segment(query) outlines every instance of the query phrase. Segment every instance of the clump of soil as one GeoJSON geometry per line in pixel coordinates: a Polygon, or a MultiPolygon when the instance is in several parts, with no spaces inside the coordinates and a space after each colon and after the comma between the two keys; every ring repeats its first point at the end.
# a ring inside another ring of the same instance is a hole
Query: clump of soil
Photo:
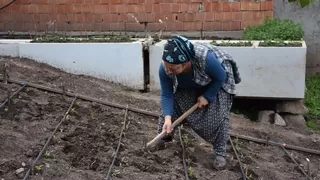
{"type": "MultiPolygon", "coordinates": [[[[36,173],[30,176],[30,180],[51,179],[79,180],[86,179],[102,179],[106,177],[117,147],[121,129],[123,125],[125,110],[118,109],[77,99],[69,114],[59,128],[41,159],[37,163],[36,173]]],[[[13,103],[10,109],[6,106],[0,110],[0,179],[22,179],[30,164],[36,157],[72,102],[72,98],[27,87],[12,99],[13,103]],[[14,172],[21,167],[26,168],[19,175],[14,172]]],[[[156,151],[144,151],[143,146],[144,140],[150,141],[156,136],[157,118],[128,111],[128,123],[124,132],[120,149],[111,173],[113,180],[122,179],[185,179],[182,161],[182,154],[178,134],[175,135],[175,140],[167,145],[165,149],[156,151]]],[[[66,87],[68,91],[75,92],[112,102],[159,113],[160,109],[157,94],[148,93],[142,94],[125,91],[123,87],[97,79],[85,76],[77,76],[66,73],[46,65],[27,59],[2,58],[0,63],[6,62],[10,64],[9,74],[10,78],[28,81],[56,88],[66,87]]],[[[244,167],[247,179],[304,179],[303,175],[280,148],[258,144],[237,139],[233,139],[244,167]]],[[[211,145],[204,142],[187,128],[183,128],[183,141],[186,147],[187,155],[188,172],[192,180],[221,179],[240,179],[241,175],[238,163],[232,148],[228,144],[228,167],[222,171],[215,170],[212,165],[214,156],[211,145]]],[[[254,123],[240,115],[230,114],[231,129],[233,133],[252,136],[258,138],[267,138],[279,142],[315,149],[320,149],[320,134],[311,132],[307,135],[281,127],[254,123]]],[[[311,169],[312,177],[319,178],[320,157],[296,151],[290,151],[298,162],[306,169],[305,157],[311,159],[311,169]]],[[[17,90],[20,86],[11,84],[6,85],[0,84],[13,91],[17,90]]],[[[6,94],[0,94],[0,100],[4,101],[6,94]]]]}

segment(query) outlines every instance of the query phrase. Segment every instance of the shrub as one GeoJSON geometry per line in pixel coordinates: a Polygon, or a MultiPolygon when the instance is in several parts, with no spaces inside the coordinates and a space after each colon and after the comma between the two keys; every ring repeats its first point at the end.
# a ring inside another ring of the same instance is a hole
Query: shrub
{"type": "Polygon", "coordinates": [[[249,26],[244,31],[243,39],[247,40],[299,40],[303,39],[304,32],[300,24],[297,24],[292,21],[287,19],[283,20],[282,20],[278,18],[269,19],[271,18],[266,18],[262,24],[249,26]]]}

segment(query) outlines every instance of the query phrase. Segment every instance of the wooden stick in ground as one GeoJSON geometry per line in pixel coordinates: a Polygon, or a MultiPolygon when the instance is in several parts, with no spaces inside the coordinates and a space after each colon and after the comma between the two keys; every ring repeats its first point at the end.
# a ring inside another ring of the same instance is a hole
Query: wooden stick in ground
{"type": "Polygon", "coordinates": [[[62,94],[64,99],[66,99],[66,92],[64,84],[62,87],[62,91],[63,93],[62,94]]]}
{"type": "Polygon", "coordinates": [[[4,79],[4,83],[7,84],[8,82],[7,68],[7,64],[5,62],[3,72],[4,79]]]}
{"type": "Polygon", "coordinates": [[[11,94],[10,90],[7,90],[7,97],[8,107],[11,111],[11,94]]]}
{"type": "MultiPolygon", "coordinates": [[[[196,105],[193,105],[190,109],[180,116],[177,120],[172,123],[172,127],[173,129],[179,124],[188,116],[198,108],[198,103],[194,104],[196,105]]],[[[157,143],[161,138],[163,138],[166,133],[167,132],[163,131],[159,134],[152,140],[146,144],[146,148],[150,147],[157,143]]]]}
{"type": "Polygon", "coordinates": [[[126,107],[125,115],[123,123],[124,123],[122,128],[121,129],[120,135],[117,148],[114,154],[114,157],[110,166],[109,167],[108,173],[106,178],[105,179],[105,180],[109,180],[111,175],[111,172],[115,162],[118,155],[121,144],[121,140],[122,140],[123,133],[126,129],[128,112],[128,104],[126,107]]]}
{"type": "Polygon", "coordinates": [[[307,158],[306,157],[307,163],[308,176],[311,177],[310,163],[310,160],[307,158]]]}

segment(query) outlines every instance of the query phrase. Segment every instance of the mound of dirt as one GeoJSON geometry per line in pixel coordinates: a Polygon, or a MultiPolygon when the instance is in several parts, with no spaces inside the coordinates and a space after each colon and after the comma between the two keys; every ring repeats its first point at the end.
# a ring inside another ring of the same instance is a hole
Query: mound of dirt
{"type": "MultiPolygon", "coordinates": [[[[41,159],[37,163],[36,172],[28,178],[32,180],[52,179],[59,180],[105,179],[116,151],[125,114],[125,110],[110,107],[77,99],[69,114],[59,128],[41,159]]],[[[35,159],[54,129],[58,124],[71,104],[72,98],[27,87],[12,99],[11,107],[5,106],[0,111],[0,179],[22,179],[30,165],[35,159]],[[16,169],[24,168],[23,172],[16,174],[16,169]]],[[[127,122],[118,155],[111,172],[112,180],[129,179],[139,179],[143,180],[156,179],[186,179],[182,161],[182,151],[177,133],[174,141],[168,144],[165,149],[156,151],[146,151],[143,147],[144,139],[151,140],[156,136],[157,118],[136,113],[128,112],[127,122]]],[[[99,99],[159,113],[160,107],[157,94],[147,93],[141,94],[131,91],[127,91],[121,86],[90,77],[72,75],[46,65],[28,59],[0,58],[0,65],[5,62],[9,64],[9,77],[57,88],[64,86],[69,91],[91,96],[99,99]]],[[[291,179],[304,179],[304,176],[281,148],[259,144],[238,139],[233,140],[248,179],[291,179]]],[[[241,179],[239,164],[230,144],[228,146],[228,167],[222,171],[214,170],[212,165],[214,156],[211,145],[204,142],[186,127],[182,131],[187,157],[188,173],[193,180],[220,179],[241,179]]],[[[252,136],[258,138],[268,138],[274,141],[320,150],[320,133],[309,132],[309,134],[303,134],[284,127],[254,123],[240,115],[230,114],[231,129],[233,133],[252,136]]],[[[306,157],[311,160],[311,176],[320,179],[320,157],[296,151],[289,151],[302,167],[306,170],[306,157]]],[[[16,91],[19,85],[1,83],[0,101],[5,102],[7,90],[16,91]]]]}

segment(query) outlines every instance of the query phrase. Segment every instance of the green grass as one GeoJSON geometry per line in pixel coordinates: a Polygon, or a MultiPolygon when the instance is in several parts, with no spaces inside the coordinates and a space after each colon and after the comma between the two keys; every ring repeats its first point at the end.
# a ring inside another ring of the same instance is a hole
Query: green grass
{"type": "Polygon", "coordinates": [[[299,24],[294,22],[294,21],[287,19],[273,18],[268,18],[270,17],[266,18],[262,24],[252,25],[246,28],[243,32],[243,39],[248,40],[284,40],[300,40],[304,37],[304,32],[302,26],[299,24]]]}
{"type": "Polygon", "coordinates": [[[317,75],[307,76],[306,79],[306,84],[305,103],[309,110],[309,112],[307,116],[307,126],[311,129],[316,130],[320,130],[319,126],[318,128],[317,126],[317,122],[320,121],[319,118],[320,120],[320,74],[315,74],[317,75]]]}
{"type": "Polygon", "coordinates": [[[315,120],[310,120],[306,122],[306,124],[308,128],[315,131],[319,131],[320,129],[317,124],[317,120],[313,119],[315,120]]]}

